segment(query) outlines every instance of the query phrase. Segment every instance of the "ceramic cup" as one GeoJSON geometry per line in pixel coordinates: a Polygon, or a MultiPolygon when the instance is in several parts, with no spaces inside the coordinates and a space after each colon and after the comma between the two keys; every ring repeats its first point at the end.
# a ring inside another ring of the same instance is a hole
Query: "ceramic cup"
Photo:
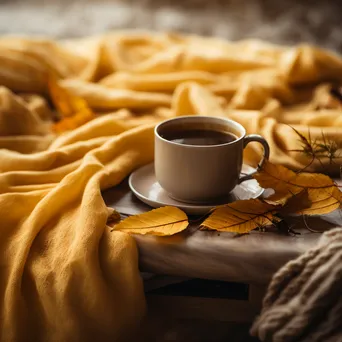
{"type": "Polygon", "coordinates": [[[157,181],[171,197],[179,201],[191,203],[208,203],[228,195],[231,190],[238,184],[252,178],[252,174],[240,176],[243,160],[243,150],[248,143],[256,141],[263,145],[264,153],[260,166],[269,156],[269,146],[265,139],[258,135],[247,135],[244,127],[235,121],[223,118],[200,116],[183,116],[164,121],[155,127],[155,172],[157,181]],[[234,134],[237,139],[230,142],[217,145],[187,145],[168,140],[162,137],[169,131],[185,128],[189,128],[218,130],[234,134]]]}

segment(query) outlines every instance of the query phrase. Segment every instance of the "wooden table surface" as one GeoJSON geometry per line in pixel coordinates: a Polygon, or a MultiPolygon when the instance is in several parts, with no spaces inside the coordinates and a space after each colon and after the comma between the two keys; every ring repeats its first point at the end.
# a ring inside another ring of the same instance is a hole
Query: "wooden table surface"
{"type": "MultiPolygon", "coordinates": [[[[202,278],[229,281],[266,284],[277,270],[284,264],[313,246],[321,235],[304,229],[303,219],[299,217],[293,219],[296,224],[294,228],[302,234],[294,236],[280,233],[276,230],[264,232],[253,231],[249,234],[236,237],[236,234],[211,231],[200,231],[195,227],[191,227],[184,232],[168,237],[159,237],[136,235],[134,236],[138,245],[141,271],[167,275],[196,278],[202,278]]],[[[104,192],[103,196],[107,205],[114,208],[120,212],[131,215],[141,213],[152,209],[139,200],[130,192],[127,181],[123,181],[119,186],[104,192]]],[[[330,228],[339,224],[341,215],[340,211],[326,217],[330,223],[320,218],[310,218],[307,223],[314,229],[330,228]]]]}

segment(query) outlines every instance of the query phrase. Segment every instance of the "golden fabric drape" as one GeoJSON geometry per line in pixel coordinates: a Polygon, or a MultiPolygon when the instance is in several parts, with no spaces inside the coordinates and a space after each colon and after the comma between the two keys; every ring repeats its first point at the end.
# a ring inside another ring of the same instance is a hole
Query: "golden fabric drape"
{"type": "MultiPolygon", "coordinates": [[[[253,40],[230,42],[212,38],[141,32],[118,32],[95,37],[56,42],[51,40],[5,37],[0,39],[0,232],[0,336],[2,341],[122,341],[138,326],[145,309],[143,289],[138,270],[136,245],[130,235],[112,231],[105,225],[111,211],[105,205],[100,191],[117,185],[134,169],[153,160],[153,127],[160,120],[179,115],[208,115],[232,118],[246,127],[247,132],[262,134],[271,146],[271,161],[296,169],[304,168],[311,160],[306,154],[290,151],[301,148],[299,137],[291,127],[317,141],[324,139],[342,147],[341,102],[331,94],[331,84],[342,82],[342,59],[329,52],[307,45],[300,45],[292,48],[276,46],[253,40]],[[53,114],[44,100],[48,95],[47,81],[50,74],[58,76],[60,86],[71,94],[83,98],[97,115],[95,119],[72,131],[57,135],[52,130],[53,114]]],[[[332,163],[326,158],[311,165],[311,170],[338,171],[340,158],[332,163]]],[[[256,166],[261,154],[259,147],[251,144],[245,152],[245,161],[256,166]]]]}

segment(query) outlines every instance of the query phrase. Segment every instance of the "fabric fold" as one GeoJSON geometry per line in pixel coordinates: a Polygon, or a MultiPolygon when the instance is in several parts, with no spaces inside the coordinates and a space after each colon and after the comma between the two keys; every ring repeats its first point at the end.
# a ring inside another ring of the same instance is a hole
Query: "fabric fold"
{"type": "MultiPolygon", "coordinates": [[[[126,341],[136,331],[145,312],[144,293],[138,267],[138,252],[132,236],[119,232],[112,232],[106,224],[110,213],[101,196],[101,191],[117,185],[135,169],[154,160],[154,126],[163,119],[184,115],[200,115],[226,117],[241,123],[249,134],[260,134],[266,138],[271,148],[270,160],[296,170],[324,171],[333,174],[340,172],[342,140],[342,89],[342,59],[329,52],[307,45],[282,47],[255,40],[228,42],[221,39],[171,34],[120,31],[88,38],[59,41],[13,37],[0,37],[0,334],[0,341],[126,341]],[[301,135],[317,146],[325,145],[334,148],[334,159],[327,156],[315,161],[304,151],[301,135]],[[63,108],[63,96],[58,97],[58,89],[63,89],[65,95],[82,102],[78,113],[56,113],[56,108],[63,108]],[[56,81],[55,97],[51,91],[51,79],[56,81]],[[83,110],[89,115],[82,118],[83,110]]],[[[257,167],[262,153],[260,145],[249,144],[244,152],[244,162],[257,167]]]]}
{"type": "MultiPolygon", "coordinates": [[[[60,166],[54,164],[56,151],[41,152],[41,160],[48,164],[42,171],[35,171],[40,159],[34,158],[27,164],[28,156],[19,156],[11,161],[20,171],[11,171],[0,173],[0,212],[3,217],[0,238],[2,273],[0,288],[3,294],[1,304],[1,340],[37,340],[68,341],[119,340],[130,333],[132,328],[136,329],[145,309],[142,283],[138,272],[136,247],[131,237],[120,232],[111,232],[106,225],[108,213],[100,190],[119,184],[132,169],[150,162],[153,158],[153,124],[127,131],[119,136],[109,138],[106,143],[85,153],[77,167],[59,173],[60,166]],[[20,192],[12,192],[9,187],[31,185],[20,192]],[[15,210],[16,205],[24,205],[25,209],[15,210]],[[43,190],[41,184],[51,184],[43,190]]],[[[73,154],[79,154],[78,149],[63,150],[67,158],[73,159],[73,154]]],[[[1,158],[6,164],[11,157],[10,153],[4,153],[1,158]]],[[[64,168],[73,165],[70,160],[64,162],[64,168]]]]}

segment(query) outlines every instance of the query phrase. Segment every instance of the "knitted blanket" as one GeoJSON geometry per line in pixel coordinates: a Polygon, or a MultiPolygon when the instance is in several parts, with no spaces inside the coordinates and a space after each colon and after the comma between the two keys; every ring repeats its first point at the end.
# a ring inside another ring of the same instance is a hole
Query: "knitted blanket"
{"type": "Polygon", "coordinates": [[[308,251],[296,259],[288,263],[275,274],[264,299],[262,312],[255,322],[251,331],[253,336],[258,336],[262,341],[287,342],[297,341],[306,342],[335,342],[342,341],[342,229],[337,228],[324,234],[316,247],[308,251]]]}

